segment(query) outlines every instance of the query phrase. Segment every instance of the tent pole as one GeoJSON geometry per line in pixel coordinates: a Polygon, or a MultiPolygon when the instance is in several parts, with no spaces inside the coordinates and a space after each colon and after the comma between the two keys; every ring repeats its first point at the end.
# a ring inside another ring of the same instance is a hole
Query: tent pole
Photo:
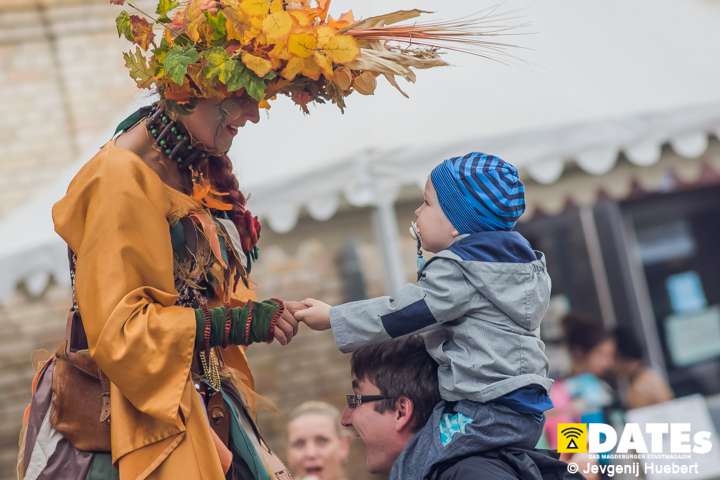
{"type": "Polygon", "coordinates": [[[384,278],[385,290],[389,295],[393,295],[397,294],[406,281],[402,263],[399,242],[397,219],[394,204],[394,200],[388,195],[381,195],[379,199],[375,202],[374,210],[372,215],[373,223],[373,227],[378,247],[382,253],[385,273],[384,278]]]}

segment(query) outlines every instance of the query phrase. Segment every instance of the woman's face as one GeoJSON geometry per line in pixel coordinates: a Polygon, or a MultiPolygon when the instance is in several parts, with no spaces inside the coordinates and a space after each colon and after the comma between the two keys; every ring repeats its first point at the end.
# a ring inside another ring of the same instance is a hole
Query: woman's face
{"type": "Polygon", "coordinates": [[[315,477],[319,480],[336,480],[345,479],[343,465],[349,453],[349,443],[348,439],[339,435],[336,425],[332,418],[322,414],[308,413],[294,419],[288,425],[288,461],[289,467],[298,480],[315,477]]]}
{"type": "Polygon", "coordinates": [[[248,122],[257,123],[259,119],[259,113],[258,102],[248,97],[231,97],[221,101],[214,101],[205,99],[199,100],[195,107],[190,114],[183,116],[180,120],[194,138],[214,152],[223,154],[228,151],[239,128],[243,127],[248,122]]]}
{"type": "Polygon", "coordinates": [[[585,355],[584,366],[587,373],[591,373],[599,377],[602,377],[609,373],[614,366],[616,351],[616,347],[615,342],[611,339],[606,339],[592,349],[585,355]]]}

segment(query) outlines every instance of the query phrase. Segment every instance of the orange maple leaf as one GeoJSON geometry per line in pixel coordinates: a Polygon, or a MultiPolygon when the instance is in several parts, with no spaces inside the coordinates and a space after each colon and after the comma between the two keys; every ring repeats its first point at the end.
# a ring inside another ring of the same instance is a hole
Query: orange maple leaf
{"type": "Polygon", "coordinates": [[[133,14],[130,18],[133,38],[134,42],[144,50],[147,50],[154,37],[154,33],[152,29],[152,24],[143,18],[133,14]]]}

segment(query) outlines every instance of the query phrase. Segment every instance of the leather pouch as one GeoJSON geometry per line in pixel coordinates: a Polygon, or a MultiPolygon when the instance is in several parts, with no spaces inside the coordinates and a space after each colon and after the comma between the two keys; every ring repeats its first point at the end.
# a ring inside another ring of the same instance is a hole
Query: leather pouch
{"type": "MultiPolygon", "coordinates": [[[[87,349],[74,351],[66,341],[56,353],[54,359],[55,365],[52,381],[52,410],[50,420],[52,427],[64,436],[76,448],[83,451],[110,452],[110,424],[109,381],[99,369],[87,349]]],[[[69,329],[73,318],[68,318],[69,329]]],[[[70,316],[74,316],[74,312],[70,311],[70,316]]]]}

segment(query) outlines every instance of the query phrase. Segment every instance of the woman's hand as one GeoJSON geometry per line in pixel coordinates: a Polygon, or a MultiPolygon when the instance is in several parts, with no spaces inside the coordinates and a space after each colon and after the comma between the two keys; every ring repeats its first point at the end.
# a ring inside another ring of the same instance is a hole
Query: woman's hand
{"type": "Polygon", "coordinates": [[[330,305],[315,299],[309,298],[302,301],[306,308],[295,312],[295,320],[304,322],[304,323],[314,330],[326,330],[330,328],[330,305]]]}
{"type": "Polygon", "coordinates": [[[298,333],[298,323],[294,316],[292,306],[288,303],[298,303],[296,302],[284,302],[284,306],[282,314],[280,318],[278,318],[274,331],[274,339],[282,345],[286,345],[290,343],[291,339],[298,333]]]}

